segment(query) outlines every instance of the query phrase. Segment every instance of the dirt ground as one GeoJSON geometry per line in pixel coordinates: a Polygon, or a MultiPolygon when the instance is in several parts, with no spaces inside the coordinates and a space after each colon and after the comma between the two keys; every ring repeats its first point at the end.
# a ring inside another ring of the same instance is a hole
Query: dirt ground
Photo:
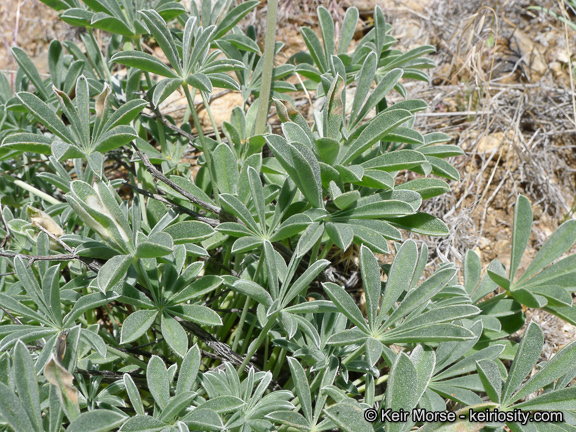
{"type": "MultiPolygon", "coordinates": [[[[509,264],[513,206],[519,193],[526,195],[533,205],[534,217],[533,233],[523,267],[560,223],[574,216],[576,190],[576,111],[569,63],[576,51],[576,32],[548,14],[527,8],[531,6],[542,6],[562,15],[562,1],[548,0],[286,0],[280,2],[277,39],[287,44],[277,60],[280,64],[293,54],[305,49],[298,28],[307,25],[318,31],[315,9],[320,4],[324,5],[337,20],[341,20],[347,7],[354,5],[360,10],[363,23],[357,30],[358,36],[371,27],[374,5],[378,4],[393,27],[392,35],[399,40],[398,49],[407,50],[426,43],[436,47],[436,68],[430,70],[431,83],[407,82],[409,97],[423,99],[430,104],[429,110],[418,115],[417,126],[421,132],[441,131],[447,133],[466,153],[452,161],[461,174],[461,182],[451,184],[454,193],[426,202],[424,210],[441,218],[450,226],[451,234],[444,239],[420,238],[431,246],[432,266],[447,261],[462,262],[466,250],[473,249],[485,265],[496,257],[505,265],[509,264]]],[[[42,72],[47,70],[45,53],[51,38],[77,38],[79,32],[58,20],[57,14],[38,0],[0,0],[0,68],[10,74],[16,65],[7,53],[10,46],[19,45],[31,55],[42,72]]],[[[542,325],[547,335],[546,358],[575,338],[576,328],[541,311],[527,311],[528,316],[542,325]]],[[[266,7],[263,0],[261,6],[246,20],[260,30],[264,27],[266,7]]],[[[225,111],[239,96],[230,94],[228,103],[219,102],[225,111]]],[[[566,10],[567,16],[576,23],[576,11],[566,10]]],[[[305,115],[309,107],[304,105],[301,109],[305,115]]]]}

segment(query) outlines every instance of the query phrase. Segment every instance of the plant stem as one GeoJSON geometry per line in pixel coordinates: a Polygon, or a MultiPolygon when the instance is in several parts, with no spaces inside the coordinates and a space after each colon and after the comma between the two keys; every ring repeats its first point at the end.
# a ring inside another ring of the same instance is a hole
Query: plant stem
{"type": "Polygon", "coordinates": [[[282,348],[280,351],[280,353],[275,360],[274,363],[273,378],[276,379],[279,375],[281,368],[285,361],[286,355],[286,349],[282,348]]]}
{"type": "Polygon", "coordinates": [[[259,102],[255,125],[255,135],[260,135],[264,133],[266,127],[273,74],[274,64],[275,45],[276,25],[276,18],[277,14],[278,0],[269,0],[268,5],[266,31],[263,59],[263,66],[259,102]]]}
{"type": "Polygon", "coordinates": [[[146,371],[147,367],[147,363],[144,362],[134,357],[133,356],[122,351],[108,345],[107,350],[113,354],[118,356],[123,359],[129,363],[139,366],[141,368],[145,371],[146,371]]]}
{"type": "Polygon", "coordinates": [[[248,310],[250,306],[252,300],[250,297],[246,297],[246,299],[238,325],[234,333],[233,337],[232,350],[236,351],[240,338],[242,334],[242,330],[245,322],[248,310]]]}
{"type": "Polygon", "coordinates": [[[208,98],[206,98],[205,94],[202,92],[200,92],[205,108],[207,112],[214,131],[215,136],[218,143],[222,142],[218,128],[210,107],[208,98]]]}
{"type": "Polygon", "coordinates": [[[276,320],[278,313],[275,313],[268,317],[266,324],[260,333],[256,341],[251,344],[248,351],[245,356],[244,360],[237,370],[239,373],[243,371],[245,367],[250,361],[250,360],[254,354],[260,346],[268,334],[268,333],[273,326],[276,320]]]}
{"type": "MultiPolygon", "coordinates": [[[[187,83],[183,83],[182,87],[183,87],[187,100],[192,116],[194,124],[197,130],[199,141],[200,141],[201,149],[205,156],[206,160],[207,169],[211,179],[213,187],[215,188],[215,177],[212,169],[212,165],[213,167],[210,151],[208,148],[204,134],[196,111],[194,102],[194,98],[190,92],[189,88],[187,83]]],[[[194,89],[194,96],[196,92],[196,89],[194,89]]],[[[217,195],[214,197],[217,198],[217,195]]]]}
{"type": "Polygon", "coordinates": [[[59,204],[63,204],[58,200],[42,191],[20,180],[14,180],[14,184],[28,191],[46,201],[53,205],[59,204]]]}

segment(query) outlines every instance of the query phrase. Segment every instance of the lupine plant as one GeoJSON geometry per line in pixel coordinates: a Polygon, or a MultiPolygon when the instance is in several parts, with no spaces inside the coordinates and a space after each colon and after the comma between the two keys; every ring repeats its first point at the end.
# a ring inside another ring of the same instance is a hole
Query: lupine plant
{"type": "MultiPolygon", "coordinates": [[[[514,210],[511,263],[507,270],[497,259],[484,270],[476,253],[469,251],[461,269],[452,262],[428,269],[428,246],[404,239],[407,232],[439,237],[450,232],[440,218],[422,211],[422,202],[451,191],[447,180],[458,181],[459,175],[447,159],[463,153],[444,133],[421,133],[414,128],[415,113],[428,108],[423,100],[407,99],[404,84],[408,79],[428,80],[425,69],[433,66],[431,45],[401,53],[379,6],[374,9],[374,28],[352,44],[359,17],[356,7],[347,9],[339,35],[327,9],[318,8],[319,35],[309,27],[301,30],[307,50],[282,66],[270,61],[283,45],[267,39],[262,54],[255,29],[241,23],[260,2],[192,1],[187,9],[179,2],[160,0],[42,0],[68,23],[82,28],[82,44],[55,40],[49,45],[49,77],[43,77],[22,48],[11,49],[19,68],[12,80],[0,73],[0,430],[13,431],[326,431],[498,431],[574,431],[576,396],[571,384],[576,375],[576,343],[568,344],[547,362],[541,362],[543,331],[531,322],[519,343],[510,337],[526,323],[525,308],[541,308],[576,325],[572,294],[576,289],[576,256],[560,259],[576,243],[576,221],[563,223],[529,264],[521,260],[530,238],[532,215],[529,199],[520,196],[514,210]],[[209,106],[216,88],[241,93],[243,103],[218,125],[209,106]],[[181,123],[163,111],[162,102],[180,91],[189,106],[181,123]],[[316,100],[310,118],[298,111],[295,95],[304,90],[316,100]],[[391,423],[384,414],[415,410],[427,413],[391,423]],[[262,131],[257,123],[271,112],[278,114],[262,131]],[[476,415],[487,411],[505,416],[486,421],[476,415]],[[207,111],[210,127],[199,121],[198,109],[207,111]],[[350,259],[342,265],[341,256],[357,256],[358,272],[350,259]],[[522,421],[549,413],[544,422],[522,421]],[[361,289],[365,302],[352,295],[361,289]]],[[[268,34],[274,35],[277,1],[268,4],[268,34]]]]}

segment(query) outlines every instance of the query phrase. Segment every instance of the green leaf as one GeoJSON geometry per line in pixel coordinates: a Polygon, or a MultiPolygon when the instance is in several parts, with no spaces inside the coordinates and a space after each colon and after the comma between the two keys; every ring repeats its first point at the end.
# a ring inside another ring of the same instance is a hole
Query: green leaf
{"type": "Polygon", "coordinates": [[[255,300],[260,304],[262,304],[267,308],[271,307],[273,300],[269,293],[262,287],[255,282],[241,279],[238,279],[232,286],[233,289],[255,300]]]}
{"type": "Polygon", "coordinates": [[[149,390],[158,406],[164,409],[169,401],[170,395],[170,388],[171,378],[165,364],[161,358],[155,355],[153,355],[150,360],[146,372],[146,377],[149,390]]]}
{"type": "Polygon", "coordinates": [[[338,54],[346,54],[347,51],[355,33],[359,15],[358,9],[355,7],[349,7],[346,11],[342,24],[340,34],[340,38],[338,46],[338,54]]]}
{"type": "Polygon", "coordinates": [[[162,51],[172,66],[175,70],[177,75],[170,77],[182,76],[182,69],[177,49],[169,29],[164,20],[155,10],[144,10],[139,12],[146,24],[150,32],[162,50],[162,51]]]}
{"type": "Polygon", "coordinates": [[[328,58],[334,53],[335,49],[335,35],[334,22],[332,16],[328,10],[325,7],[321,6],[317,9],[318,20],[319,20],[322,37],[322,41],[324,46],[324,50],[328,58]]]}
{"type": "MultiPolygon", "coordinates": [[[[200,90],[200,91],[208,93],[212,93],[213,89],[212,83],[207,75],[202,73],[198,72],[197,73],[190,75],[186,78],[186,82],[193,87],[200,90]]],[[[226,146],[225,144],[220,144],[226,146]]]]}
{"type": "Polygon", "coordinates": [[[415,233],[433,236],[445,236],[450,233],[446,224],[439,219],[429,214],[421,212],[415,214],[397,218],[390,221],[393,225],[397,226],[415,233]]]}
{"type": "Polygon", "coordinates": [[[164,232],[170,235],[174,241],[174,244],[179,245],[177,244],[195,243],[210,237],[215,233],[214,229],[205,223],[197,221],[186,221],[173,224],[163,230],[164,232]]]}
{"type": "Polygon", "coordinates": [[[192,389],[197,377],[201,361],[200,351],[196,343],[195,345],[188,350],[182,362],[176,385],[176,395],[179,395],[192,389]]]}
{"type": "Polygon", "coordinates": [[[105,432],[119,427],[126,421],[126,417],[118,412],[100,408],[96,410],[82,413],[79,417],[72,421],[66,430],[66,432],[105,432]]]}
{"type": "Polygon", "coordinates": [[[176,320],[167,314],[161,314],[161,331],[164,338],[172,350],[181,357],[184,357],[188,350],[188,338],[186,332],[176,320]]]}
{"type": "Polygon", "coordinates": [[[132,407],[133,407],[137,414],[138,415],[145,415],[144,406],[143,408],[142,399],[139,391],[131,376],[125,372],[123,380],[126,391],[132,407]]]}
{"type": "Polygon", "coordinates": [[[364,245],[370,248],[373,252],[378,253],[387,254],[389,253],[389,249],[387,241],[381,234],[380,232],[375,230],[357,225],[349,225],[352,226],[354,233],[354,243],[360,245],[364,245]]]}
{"type": "Polygon", "coordinates": [[[294,411],[290,412],[286,411],[276,411],[266,415],[266,418],[297,429],[300,430],[309,430],[309,422],[300,414],[294,411]]]}
{"type": "Polygon", "coordinates": [[[49,155],[51,154],[52,139],[39,134],[29,133],[17,133],[11,135],[4,139],[0,147],[0,151],[5,150],[16,150],[20,152],[31,152],[49,155]]]}
{"type": "MultiPolygon", "coordinates": [[[[282,306],[289,304],[299,294],[303,294],[312,282],[324,269],[330,265],[330,261],[326,260],[318,260],[308,267],[304,273],[293,283],[291,285],[287,292],[286,292],[282,301],[282,306]]],[[[283,286],[283,291],[285,288],[283,286]]]]}
{"type": "Polygon", "coordinates": [[[109,15],[105,13],[97,13],[92,16],[91,22],[91,26],[95,28],[103,30],[107,32],[114,33],[129,37],[134,35],[134,31],[127,26],[124,22],[119,19],[109,15]]]}
{"type": "Polygon", "coordinates": [[[333,313],[339,311],[337,307],[330,301],[320,300],[314,301],[309,301],[285,308],[283,311],[295,314],[302,313],[333,313]]]}
{"type": "Polygon", "coordinates": [[[159,420],[169,422],[173,421],[178,415],[181,412],[186,408],[191,405],[192,400],[198,395],[194,392],[186,392],[172,398],[170,400],[166,406],[163,410],[159,420]]]}
{"type": "MultiPolygon", "coordinates": [[[[436,363],[436,357],[435,352],[432,348],[421,345],[419,345],[411,352],[410,359],[416,370],[418,378],[418,384],[415,393],[416,400],[420,400],[425,393],[429,386],[433,375],[436,363]]],[[[386,359],[387,363],[388,359],[386,359]]]]}
{"type": "Polygon", "coordinates": [[[172,306],[168,309],[172,314],[199,324],[210,325],[222,325],[222,321],[219,315],[211,309],[207,307],[198,305],[185,304],[185,305],[172,306]]]}
{"type": "Polygon", "coordinates": [[[50,107],[36,96],[30,93],[25,92],[21,92],[16,94],[18,98],[31,114],[39,121],[46,126],[47,129],[67,143],[75,143],[76,141],[71,133],[62,121],[50,107]]]}
{"type": "Polygon", "coordinates": [[[516,408],[528,411],[548,411],[571,410],[576,410],[576,388],[572,387],[564,389],[546,393],[529,400],[513,406],[516,410],[516,408]]]}
{"type": "Polygon", "coordinates": [[[409,111],[398,109],[392,111],[384,112],[380,114],[372,120],[370,122],[367,127],[363,129],[359,136],[351,145],[343,158],[340,162],[343,166],[351,162],[357,157],[391,132],[398,126],[412,117],[412,115],[409,111]]]}
{"type": "Polygon", "coordinates": [[[222,430],[223,426],[222,420],[218,414],[213,410],[205,408],[197,408],[184,417],[182,420],[186,425],[190,427],[197,428],[196,430],[214,430],[218,431],[222,430]]]}
{"type": "Polygon", "coordinates": [[[169,298],[171,303],[182,303],[203,296],[219,287],[222,282],[222,278],[212,275],[207,275],[195,281],[186,287],[175,292],[175,294],[169,298]]]}
{"type": "Polygon", "coordinates": [[[380,359],[382,354],[383,349],[383,345],[380,341],[376,339],[371,337],[366,340],[365,348],[366,352],[366,358],[370,366],[374,366],[380,359]]]}
{"type": "Polygon", "coordinates": [[[400,331],[393,330],[386,333],[379,339],[385,344],[395,343],[416,343],[470,340],[474,337],[473,333],[469,330],[460,326],[452,324],[433,324],[405,331],[400,331]]]}
{"type": "Polygon", "coordinates": [[[153,234],[146,240],[138,243],[136,250],[135,257],[140,258],[153,258],[165,256],[171,254],[174,249],[174,244],[171,236],[165,232],[158,232],[153,234]]]}
{"type": "Polygon", "coordinates": [[[550,237],[542,247],[534,259],[524,273],[514,285],[517,286],[521,284],[535,274],[550,264],[569,250],[576,241],[576,220],[569,220],[561,225],[550,237]]]}
{"type": "Polygon", "coordinates": [[[519,266],[530,236],[533,218],[531,205],[527,198],[521,195],[520,195],[517,200],[514,213],[514,218],[512,240],[512,246],[509,276],[509,280],[513,281],[517,270],[519,266]]]}
{"type": "Polygon", "coordinates": [[[432,173],[438,176],[446,178],[457,182],[460,181],[460,177],[459,173],[451,164],[444,160],[433,156],[426,156],[427,161],[429,162],[432,167],[432,173]]]}
{"type": "Polygon", "coordinates": [[[352,109],[349,121],[352,125],[357,117],[369,91],[373,82],[377,67],[377,63],[378,57],[375,52],[370,52],[364,61],[359,73],[357,80],[358,84],[352,105],[352,109]]]}
{"type": "Polygon", "coordinates": [[[169,78],[161,81],[155,86],[152,98],[152,102],[156,108],[167,98],[179,88],[182,84],[182,80],[179,78],[169,78]]]}
{"type": "MultiPolygon", "coordinates": [[[[393,411],[400,411],[400,409],[408,411],[416,405],[417,401],[416,387],[415,385],[418,381],[417,372],[411,360],[405,353],[401,352],[396,358],[396,362],[392,365],[389,376],[390,376],[386,390],[386,408],[390,408],[393,411]]],[[[403,423],[387,423],[386,431],[394,431],[402,429],[403,423]]]]}
{"type": "Polygon", "coordinates": [[[303,144],[297,143],[292,143],[288,149],[292,158],[297,178],[291,178],[298,186],[301,191],[313,207],[319,208],[323,208],[323,201],[321,180],[320,171],[320,167],[316,158],[310,149],[303,144]]]}
{"type": "Polygon", "coordinates": [[[351,226],[346,224],[327,222],[326,225],[326,231],[330,238],[334,243],[337,246],[343,251],[346,251],[352,243],[354,236],[354,232],[351,226]]]}
{"type": "Polygon", "coordinates": [[[409,290],[410,286],[410,282],[413,276],[416,267],[418,256],[418,252],[416,244],[413,240],[408,240],[402,244],[391,266],[386,284],[380,309],[381,313],[378,320],[380,324],[385,318],[388,312],[403,292],[409,290]]]}
{"type": "Polygon", "coordinates": [[[224,210],[233,215],[237,217],[251,230],[255,233],[260,233],[260,229],[249,210],[246,207],[239,199],[232,195],[228,194],[221,194],[220,197],[221,204],[224,210]]]}
{"type": "MultiPolygon", "coordinates": [[[[502,353],[506,346],[499,344],[495,345],[490,345],[465,357],[440,373],[437,373],[435,377],[435,381],[440,380],[446,380],[446,379],[466,374],[477,369],[476,362],[482,360],[494,360],[502,353]]],[[[463,348],[469,345],[462,344],[459,346],[463,348]]],[[[462,356],[461,352],[458,356],[462,356]]]]}
{"type": "MultiPolygon", "coordinates": [[[[367,169],[371,169],[382,170],[388,172],[392,172],[414,168],[419,166],[427,162],[427,159],[420,152],[412,150],[397,150],[397,151],[385,153],[379,156],[369,159],[360,165],[367,169]]],[[[432,180],[430,179],[419,179],[422,180],[432,180]]]]}
{"type": "Polygon", "coordinates": [[[294,393],[298,396],[303,413],[309,424],[311,424],[313,420],[312,402],[310,389],[305,371],[296,358],[288,357],[288,362],[294,384],[294,393]]]}
{"type": "Polygon", "coordinates": [[[524,379],[532,370],[539,359],[543,344],[543,333],[539,326],[533,322],[531,322],[525,332],[521,341],[508,375],[503,391],[502,398],[502,405],[507,407],[512,398],[512,394],[521,384],[524,379]]]}
{"type": "Polygon", "coordinates": [[[354,190],[343,193],[339,195],[333,199],[335,205],[341,210],[345,210],[353,206],[361,197],[360,191],[354,190]]]}
{"type": "Polygon", "coordinates": [[[158,432],[167,430],[167,424],[151,416],[143,414],[139,414],[126,421],[120,430],[122,432],[158,432]]]}
{"type": "Polygon", "coordinates": [[[333,283],[328,282],[321,284],[330,298],[343,314],[358,327],[368,335],[370,331],[362,315],[355,302],[343,288],[333,283]]]}
{"type": "Polygon", "coordinates": [[[233,243],[231,251],[236,254],[249,252],[256,248],[263,246],[263,241],[261,238],[253,237],[243,237],[238,239],[233,243]]]}
{"type": "Polygon", "coordinates": [[[36,376],[36,372],[34,366],[34,362],[28,350],[23,342],[19,341],[15,344],[13,356],[14,379],[20,400],[24,407],[33,426],[33,430],[39,431],[43,430],[42,422],[39,391],[36,376]]]}
{"type": "MultiPolygon", "coordinates": [[[[403,72],[401,69],[394,69],[387,73],[378,84],[365,103],[355,119],[354,122],[351,122],[349,128],[354,128],[361,120],[365,118],[367,114],[381,102],[391,90],[395,87],[402,76],[403,72]]],[[[403,110],[405,107],[397,106],[391,106],[388,110],[381,113],[387,112],[389,113],[395,110],[403,110]]],[[[371,123],[375,120],[374,118],[371,123]]]]}
{"type": "Polygon", "coordinates": [[[323,73],[328,72],[328,65],[326,57],[319,39],[317,35],[310,28],[306,27],[302,27],[301,30],[302,36],[309,50],[310,54],[319,70],[323,73]]]}
{"type": "Polygon", "coordinates": [[[412,206],[404,201],[391,199],[389,200],[385,200],[365,203],[359,201],[357,206],[347,210],[338,212],[334,214],[333,220],[363,219],[394,218],[391,222],[395,224],[399,220],[403,220],[402,216],[414,213],[412,206]]]}
{"type": "Polygon", "coordinates": [[[147,101],[140,99],[135,99],[129,101],[122,105],[115,111],[111,114],[103,128],[103,130],[110,130],[118,126],[123,125],[127,125],[138,116],[143,109],[147,106],[147,101]]]}
{"type": "Polygon", "coordinates": [[[572,367],[576,364],[576,342],[572,342],[561,350],[541,369],[522,386],[519,391],[514,394],[513,398],[509,398],[509,402],[514,402],[524,397],[545,387],[549,384],[555,381],[562,376],[572,367]]]}
{"type": "Polygon", "coordinates": [[[104,264],[98,273],[97,279],[100,290],[104,293],[108,291],[125,277],[133,261],[133,257],[126,255],[118,255],[113,257],[104,264]]]}
{"type": "Polygon", "coordinates": [[[437,271],[432,276],[408,293],[400,304],[389,317],[386,321],[386,325],[389,326],[393,323],[406,316],[420,305],[427,301],[435,295],[446,286],[447,283],[454,277],[456,270],[452,268],[445,268],[437,271]]]}
{"type": "Polygon", "coordinates": [[[0,382],[0,413],[4,421],[8,423],[13,428],[15,432],[41,431],[41,429],[36,429],[32,424],[22,403],[11,388],[0,382]]]}
{"type": "Polygon", "coordinates": [[[155,320],[158,313],[156,310],[140,310],[132,313],[128,316],[122,325],[120,343],[124,344],[132,342],[136,340],[148,330],[155,320]]]}
{"type": "Polygon", "coordinates": [[[493,360],[488,360],[484,359],[476,362],[477,370],[485,390],[491,401],[499,403],[502,390],[502,380],[498,366],[493,360]]]}
{"type": "Polygon", "coordinates": [[[221,413],[235,411],[246,404],[243,400],[235,396],[229,395],[223,395],[212,398],[201,405],[197,408],[210,409],[218,413],[221,413]]]}
{"type": "Polygon", "coordinates": [[[252,52],[260,54],[261,52],[259,47],[254,40],[244,35],[240,34],[228,34],[219,40],[225,41],[231,43],[235,47],[240,50],[248,52],[252,52]]]}
{"type": "Polygon", "coordinates": [[[434,146],[427,146],[419,148],[420,152],[425,155],[429,155],[441,158],[445,158],[459,156],[464,154],[463,150],[459,147],[454,145],[436,145],[434,146]]]}
{"type": "Polygon", "coordinates": [[[324,410],[324,414],[338,426],[338,430],[349,432],[373,432],[374,430],[373,426],[364,419],[364,411],[360,406],[349,403],[345,401],[332,405],[324,410]]]}
{"type": "Polygon", "coordinates": [[[450,188],[446,182],[438,179],[423,178],[421,179],[412,180],[397,186],[393,189],[398,190],[409,190],[414,191],[420,194],[423,200],[425,200],[437,196],[441,195],[450,191],[450,188]]]}
{"type": "Polygon", "coordinates": [[[468,318],[476,315],[480,313],[480,309],[475,306],[469,305],[448,305],[450,306],[437,307],[421,314],[411,317],[406,318],[403,322],[396,327],[397,331],[402,331],[430,324],[446,322],[450,321],[451,322],[457,319],[468,318]]]}
{"type": "Polygon", "coordinates": [[[510,288],[510,280],[504,276],[493,271],[489,270],[488,269],[487,273],[491,280],[495,282],[499,286],[507,290],[511,289],[510,288]]]}
{"type": "Polygon", "coordinates": [[[255,207],[262,233],[267,233],[265,210],[265,202],[264,191],[258,172],[252,167],[248,167],[247,173],[251,192],[252,199],[255,207]]]}
{"type": "Polygon", "coordinates": [[[324,223],[313,222],[315,223],[310,224],[306,230],[302,234],[297,244],[295,252],[294,252],[297,258],[304,256],[321,238],[323,234],[324,230],[324,223]]]}
{"type": "Polygon", "coordinates": [[[123,52],[118,52],[111,57],[110,61],[141,70],[170,78],[179,78],[179,75],[172,70],[162,62],[162,61],[151,55],[140,51],[125,51],[123,52]]]}
{"type": "Polygon", "coordinates": [[[239,238],[247,236],[253,236],[255,233],[251,231],[245,226],[241,224],[234,222],[223,222],[216,227],[216,231],[224,234],[239,238]]]}
{"type": "Polygon", "coordinates": [[[213,40],[217,40],[226,34],[230,30],[245,16],[260,3],[256,0],[244,2],[234,8],[224,16],[224,18],[220,21],[212,38],[213,40]]]}
{"type": "Polygon", "coordinates": [[[366,298],[366,306],[368,322],[373,331],[377,325],[376,322],[377,312],[381,295],[381,287],[380,270],[377,259],[367,247],[363,246],[360,251],[360,264],[362,280],[366,298]]]}
{"type": "Polygon", "coordinates": [[[94,146],[94,151],[105,153],[127,144],[138,137],[136,131],[130,126],[120,125],[108,130],[100,136],[94,146]]]}
{"type": "Polygon", "coordinates": [[[14,46],[10,49],[14,57],[21,69],[26,75],[30,80],[40,94],[44,100],[48,99],[48,94],[45,86],[38,70],[25,51],[19,47],[14,46]]]}
{"type": "Polygon", "coordinates": [[[71,311],[65,316],[63,326],[66,328],[72,326],[76,319],[90,309],[94,309],[104,305],[118,298],[120,296],[113,292],[104,293],[98,292],[82,296],[79,300],[75,302],[71,311]]]}

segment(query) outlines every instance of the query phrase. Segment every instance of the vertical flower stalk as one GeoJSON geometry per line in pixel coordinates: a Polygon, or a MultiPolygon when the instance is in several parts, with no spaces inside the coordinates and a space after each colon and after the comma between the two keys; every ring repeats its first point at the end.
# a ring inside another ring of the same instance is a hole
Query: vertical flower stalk
{"type": "Polygon", "coordinates": [[[262,79],[260,93],[260,100],[257,113],[254,132],[256,136],[264,133],[266,125],[269,107],[269,103],[271,91],[271,86],[273,75],[274,64],[275,44],[276,24],[278,0],[268,0],[268,13],[267,17],[265,42],[263,58],[263,64],[262,79]]]}

